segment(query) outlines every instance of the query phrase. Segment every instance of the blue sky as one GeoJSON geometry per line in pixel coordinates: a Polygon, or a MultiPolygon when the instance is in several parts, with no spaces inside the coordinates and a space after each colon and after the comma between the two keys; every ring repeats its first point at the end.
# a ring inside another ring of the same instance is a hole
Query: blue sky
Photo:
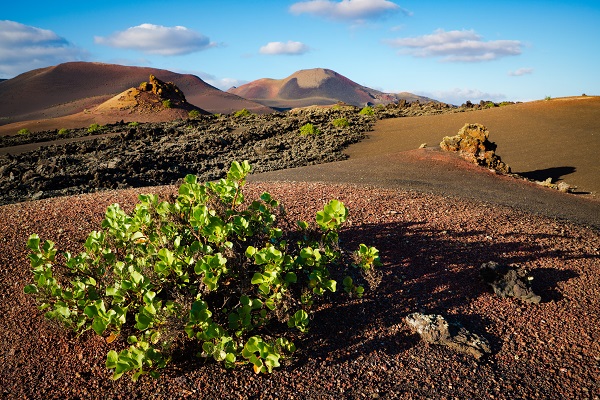
{"type": "Polygon", "coordinates": [[[329,68],[360,84],[387,92],[407,91],[455,104],[468,100],[523,101],[583,94],[600,96],[600,1],[447,1],[321,0],[293,1],[271,0],[236,1],[87,1],[32,2],[11,1],[0,10],[0,78],[10,78],[32,69],[78,60],[153,67],[194,74],[222,90],[260,78],[285,78],[297,70],[313,68],[329,68]]]}

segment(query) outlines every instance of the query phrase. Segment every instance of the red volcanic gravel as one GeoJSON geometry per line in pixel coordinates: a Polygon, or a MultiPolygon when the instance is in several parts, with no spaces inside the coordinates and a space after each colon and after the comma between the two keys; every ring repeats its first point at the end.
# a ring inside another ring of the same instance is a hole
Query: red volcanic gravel
{"type": "Polygon", "coordinates": [[[493,399],[540,398],[563,399],[598,399],[600,395],[600,234],[596,229],[474,201],[405,191],[363,188],[349,185],[274,183],[250,183],[246,191],[247,199],[267,191],[284,204],[291,219],[310,219],[331,198],[341,199],[351,212],[340,239],[352,247],[361,242],[378,247],[383,261],[383,281],[377,290],[368,292],[362,299],[339,301],[320,307],[313,315],[309,333],[295,340],[298,350],[287,364],[270,375],[255,375],[249,366],[228,370],[213,362],[192,358],[172,362],[157,381],[144,375],[136,384],[127,375],[115,382],[105,367],[106,353],[114,346],[89,331],[79,337],[44,319],[32,297],[23,294],[23,288],[32,278],[27,258],[26,241],[31,232],[56,242],[60,250],[81,251],[83,242],[90,230],[99,229],[106,205],[117,202],[130,211],[139,193],[154,192],[164,197],[175,190],[172,186],[116,191],[1,206],[0,216],[0,397],[8,399],[98,398],[103,399],[157,399],[188,398],[211,399],[357,399],[370,398],[493,399]],[[413,312],[439,313],[488,339],[493,353],[479,360],[436,345],[426,345],[406,325],[403,317],[413,312]],[[532,271],[534,291],[542,297],[541,304],[528,304],[497,297],[480,282],[479,265],[489,261],[520,265],[532,271]]]}

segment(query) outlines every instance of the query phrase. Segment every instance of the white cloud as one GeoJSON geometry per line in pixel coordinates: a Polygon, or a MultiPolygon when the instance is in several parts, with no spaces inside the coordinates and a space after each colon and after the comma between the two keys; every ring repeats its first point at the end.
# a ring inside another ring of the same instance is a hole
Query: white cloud
{"type": "Polygon", "coordinates": [[[509,71],[508,74],[510,76],[521,76],[529,74],[532,74],[534,70],[533,68],[520,68],[514,71],[509,71]]]}
{"type": "Polygon", "coordinates": [[[242,80],[234,78],[219,78],[215,75],[204,72],[200,72],[195,74],[207,83],[223,91],[226,91],[234,86],[238,87],[249,82],[246,80],[242,80]]]}
{"type": "Polygon", "coordinates": [[[418,57],[442,57],[442,61],[449,62],[471,62],[490,61],[503,57],[520,55],[522,42],[514,40],[509,40],[483,41],[481,36],[472,30],[462,30],[446,31],[442,29],[438,29],[432,34],[408,38],[402,38],[387,40],[387,43],[393,47],[403,48],[405,53],[418,57]]]}
{"type": "Polygon", "coordinates": [[[386,0],[344,0],[340,1],[318,0],[309,0],[295,3],[291,5],[289,9],[292,14],[309,14],[334,19],[359,21],[381,17],[389,13],[400,11],[408,15],[413,15],[408,11],[403,9],[393,2],[386,0]]]}
{"type": "Polygon", "coordinates": [[[0,77],[11,78],[19,74],[33,69],[45,67],[71,61],[80,61],[87,58],[87,53],[69,42],[52,31],[25,25],[14,21],[2,20],[0,24],[0,77]]]}
{"type": "Polygon", "coordinates": [[[200,51],[215,46],[208,37],[182,26],[168,27],[146,23],[138,26],[128,28],[124,31],[114,33],[107,37],[94,37],[95,43],[120,48],[139,50],[145,53],[163,55],[163,56],[184,55],[200,51]]]}
{"type": "Polygon", "coordinates": [[[259,51],[261,54],[274,55],[300,55],[305,53],[310,50],[308,46],[300,42],[292,41],[286,42],[270,42],[266,45],[261,47],[259,51]]]}
{"type": "Polygon", "coordinates": [[[475,104],[479,103],[481,100],[498,102],[506,100],[506,95],[499,93],[494,93],[484,92],[480,90],[474,89],[455,88],[448,90],[442,90],[430,92],[421,92],[417,91],[413,93],[450,104],[460,105],[468,101],[470,101],[475,104]]]}

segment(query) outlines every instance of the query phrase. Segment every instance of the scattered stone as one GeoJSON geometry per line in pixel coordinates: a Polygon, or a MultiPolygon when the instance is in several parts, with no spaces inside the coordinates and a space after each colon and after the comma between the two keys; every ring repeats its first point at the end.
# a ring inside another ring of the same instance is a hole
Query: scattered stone
{"type": "Polygon", "coordinates": [[[571,193],[575,191],[576,187],[574,187],[565,182],[560,182],[556,184],[552,182],[552,178],[548,178],[544,181],[535,181],[538,185],[558,190],[561,192],[566,193],[571,193]]]}
{"type": "Polygon", "coordinates": [[[458,152],[461,157],[471,162],[505,174],[511,173],[510,167],[500,160],[502,159],[495,153],[497,145],[489,140],[489,132],[485,126],[476,123],[474,124],[465,124],[455,136],[446,136],[440,144],[441,150],[458,152]]]}
{"type": "Polygon", "coordinates": [[[422,143],[419,148],[420,149],[428,148],[426,147],[428,146],[427,143],[422,143]]]}
{"type": "Polygon", "coordinates": [[[483,337],[470,332],[458,323],[449,323],[442,315],[415,313],[411,313],[404,319],[408,325],[414,332],[418,333],[425,342],[432,344],[437,344],[446,346],[456,351],[471,355],[478,359],[487,354],[491,353],[491,349],[488,341],[483,337]]]}
{"type": "Polygon", "coordinates": [[[481,276],[485,283],[491,286],[496,294],[504,298],[509,297],[513,297],[525,302],[538,304],[541,300],[541,296],[535,294],[531,288],[531,282],[533,279],[525,268],[517,268],[505,265],[492,261],[481,265],[480,272],[481,276]]]}

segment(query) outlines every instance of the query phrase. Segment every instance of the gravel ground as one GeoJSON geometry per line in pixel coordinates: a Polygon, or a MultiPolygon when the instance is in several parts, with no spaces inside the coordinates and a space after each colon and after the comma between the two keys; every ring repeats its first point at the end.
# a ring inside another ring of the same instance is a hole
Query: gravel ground
{"type": "Polygon", "coordinates": [[[7,399],[98,398],[184,398],[231,399],[280,398],[298,399],[427,398],[435,399],[600,398],[600,262],[600,232],[590,228],[482,202],[415,192],[330,184],[273,182],[248,184],[248,198],[267,190],[284,203],[292,219],[308,219],[331,198],[342,199],[351,212],[340,238],[350,244],[362,242],[378,246],[384,264],[382,285],[361,299],[337,302],[320,308],[313,314],[309,333],[295,340],[298,350],[288,364],[270,375],[255,375],[249,367],[230,371],[212,362],[185,357],[171,364],[157,381],[144,376],[135,384],[126,376],[114,383],[104,365],[107,352],[113,345],[90,333],[77,337],[45,320],[31,298],[23,293],[23,287],[31,281],[25,243],[31,232],[55,241],[61,250],[79,251],[88,232],[98,228],[106,206],[115,202],[130,210],[139,192],[172,193],[173,187],[130,189],[0,206],[0,355],[0,396],[7,399]],[[479,361],[444,347],[424,344],[403,321],[405,315],[417,311],[441,314],[488,339],[493,353],[479,361]],[[478,267],[487,261],[518,264],[532,270],[534,291],[542,297],[542,303],[534,305],[497,297],[480,283],[478,267]]]}

